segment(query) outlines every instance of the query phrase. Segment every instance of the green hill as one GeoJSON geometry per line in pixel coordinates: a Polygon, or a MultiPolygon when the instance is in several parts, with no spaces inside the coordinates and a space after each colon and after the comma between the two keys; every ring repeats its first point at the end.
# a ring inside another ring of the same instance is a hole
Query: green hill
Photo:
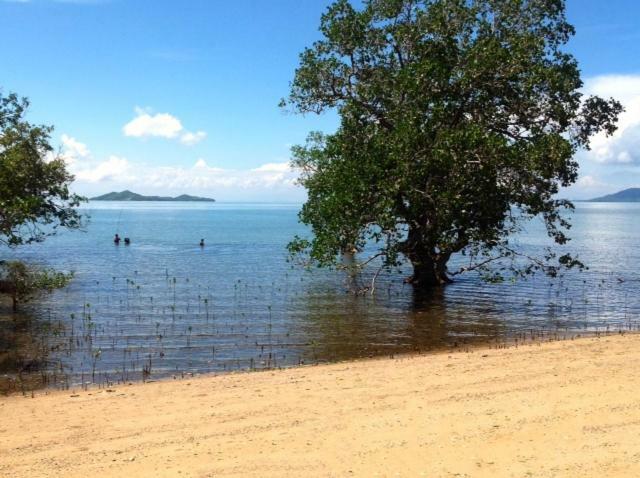
{"type": "Polygon", "coordinates": [[[591,199],[590,202],[640,202],[640,188],[631,188],[616,193],[597,198],[591,199]]]}
{"type": "Polygon", "coordinates": [[[92,201],[164,201],[203,202],[215,202],[215,199],[188,195],[184,194],[176,197],[154,196],[146,196],[127,190],[119,192],[112,192],[99,196],[91,198],[92,201]]]}

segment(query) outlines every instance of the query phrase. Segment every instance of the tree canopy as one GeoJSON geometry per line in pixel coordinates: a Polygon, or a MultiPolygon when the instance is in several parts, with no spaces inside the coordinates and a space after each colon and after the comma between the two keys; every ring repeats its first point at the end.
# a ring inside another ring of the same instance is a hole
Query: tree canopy
{"type": "Polygon", "coordinates": [[[0,92],[0,244],[15,246],[22,244],[41,241],[48,236],[54,234],[61,227],[74,229],[80,227],[82,217],[75,208],[84,199],[68,190],[73,177],[67,170],[64,160],[55,154],[50,142],[52,127],[32,124],[25,120],[25,115],[30,103],[27,99],[11,94],[4,96],[0,92]]]}
{"type": "Polygon", "coordinates": [[[551,248],[541,257],[525,257],[509,240],[529,218],[542,217],[550,237],[558,244],[566,244],[569,224],[561,212],[574,207],[569,201],[556,198],[558,192],[578,179],[577,150],[589,148],[590,137],[599,132],[613,134],[622,107],[616,100],[582,95],[583,84],[576,59],[562,49],[575,31],[566,19],[564,0],[365,0],[362,9],[355,9],[347,0],[336,0],[321,18],[321,39],[302,52],[289,97],[282,104],[299,113],[319,113],[335,107],[340,115],[340,127],[333,135],[311,134],[306,145],[293,147],[293,165],[301,170],[301,183],[309,193],[300,215],[301,221],[311,226],[314,236],[309,240],[297,238],[289,245],[293,253],[304,253],[321,265],[334,265],[343,251],[361,251],[366,244],[375,243],[384,268],[409,260],[413,266],[412,283],[424,288],[447,283],[453,275],[475,269],[493,279],[543,270],[553,275],[562,267],[580,264],[570,255],[557,256],[551,248]],[[458,253],[468,255],[468,265],[455,271],[446,267],[452,255],[458,253]],[[491,262],[507,258],[507,268],[489,268],[491,262]]]}

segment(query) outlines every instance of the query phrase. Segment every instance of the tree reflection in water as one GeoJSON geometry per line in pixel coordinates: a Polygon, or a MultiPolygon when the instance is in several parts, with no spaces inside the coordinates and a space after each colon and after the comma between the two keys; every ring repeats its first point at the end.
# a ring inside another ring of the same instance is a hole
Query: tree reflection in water
{"type": "Polygon", "coordinates": [[[0,394],[4,394],[20,392],[25,393],[55,384],[59,387],[66,383],[66,375],[62,372],[60,363],[54,363],[50,358],[52,352],[59,351],[66,345],[62,340],[64,327],[62,323],[36,317],[28,312],[23,312],[15,314],[11,312],[11,306],[3,300],[0,304],[0,394]]]}

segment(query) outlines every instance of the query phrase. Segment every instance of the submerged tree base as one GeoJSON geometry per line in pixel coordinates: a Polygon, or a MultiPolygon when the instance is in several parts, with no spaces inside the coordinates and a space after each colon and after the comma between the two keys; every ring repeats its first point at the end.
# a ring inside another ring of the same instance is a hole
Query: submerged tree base
{"type": "MultiPolygon", "coordinates": [[[[405,282],[411,284],[417,289],[429,289],[443,286],[454,282],[447,274],[447,263],[450,255],[439,255],[430,250],[426,251],[414,246],[405,254],[408,260],[412,263],[413,269],[413,274],[405,282]]],[[[409,245],[417,242],[408,241],[409,245]]]]}
{"type": "Polygon", "coordinates": [[[416,289],[426,290],[445,286],[454,282],[454,281],[445,274],[425,273],[414,273],[414,274],[405,279],[405,283],[410,284],[416,289]]]}

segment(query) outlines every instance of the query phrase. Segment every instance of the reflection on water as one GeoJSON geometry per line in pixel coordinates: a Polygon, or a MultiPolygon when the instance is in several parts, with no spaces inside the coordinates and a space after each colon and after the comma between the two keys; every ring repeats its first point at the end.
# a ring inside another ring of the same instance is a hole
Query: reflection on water
{"type": "MultiPolygon", "coordinates": [[[[110,208],[92,210],[92,222],[87,233],[64,234],[45,243],[16,251],[19,258],[77,272],[72,285],[24,308],[23,315],[12,316],[3,304],[0,309],[0,386],[5,390],[27,390],[38,386],[67,387],[90,383],[106,384],[194,373],[267,368],[433,349],[504,340],[524,334],[563,334],[636,329],[640,300],[637,296],[639,254],[635,246],[640,229],[635,220],[640,207],[580,205],[574,219],[573,248],[591,268],[587,273],[571,273],[552,282],[542,277],[523,282],[487,285],[470,275],[445,288],[417,296],[399,275],[380,276],[375,297],[346,294],[346,278],[339,273],[316,270],[307,273],[287,263],[284,246],[294,234],[304,234],[293,207],[209,205],[186,208],[152,205],[110,208]],[[133,238],[132,246],[114,246],[110,240],[114,231],[133,238]],[[197,247],[200,237],[206,238],[207,248],[197,247]]],[[[520,238],[520,247],[534,253],[544,244],[542,231],[533,227],[520,238]]]]}
{"type": "Polygon", "coordinates": [[[35,318],[29,315],[8,313],[11,308],[10,304],[2,303],[3,313],[0,313],[0,393],[25,392],[52,385],[68,385],[68,378],[63,370],[59,370],[60,362],[56,359],[50,359],[52,353],[60,352],[65,346],[55,339],[61,336],[62,323],[40,318],[35,318]]]}

